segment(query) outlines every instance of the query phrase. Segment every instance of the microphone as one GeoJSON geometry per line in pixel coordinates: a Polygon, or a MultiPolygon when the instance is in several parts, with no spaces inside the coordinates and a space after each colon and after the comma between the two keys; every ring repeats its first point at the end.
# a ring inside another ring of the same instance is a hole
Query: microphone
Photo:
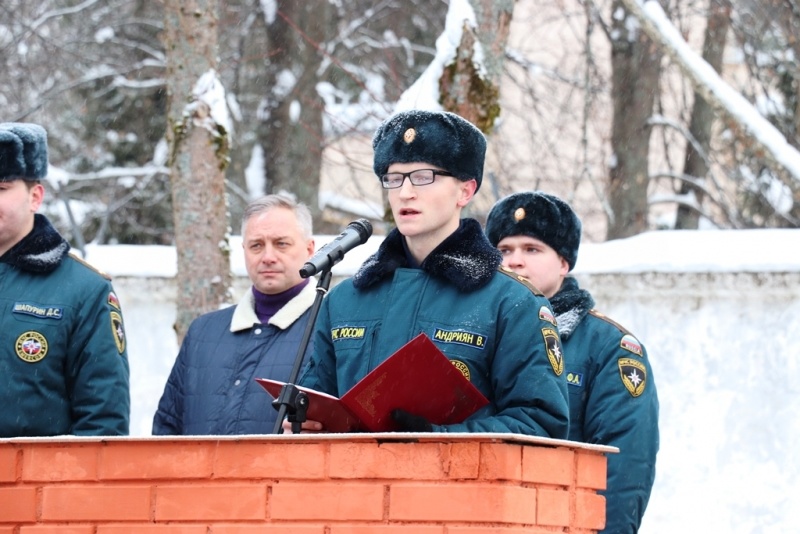
{"type": "Polygon", "coordinates": [[[332,241],[324,246],[314,254],[310,260],[306,262],[299,272],[302,278],[307,278],[316,274],[321,271],[329,269],[343,259],[345,253],[366,242],[371,235],[373,230],[371,223],[367,220],[362,218],[350,223],[342,233],[332,241]]]}

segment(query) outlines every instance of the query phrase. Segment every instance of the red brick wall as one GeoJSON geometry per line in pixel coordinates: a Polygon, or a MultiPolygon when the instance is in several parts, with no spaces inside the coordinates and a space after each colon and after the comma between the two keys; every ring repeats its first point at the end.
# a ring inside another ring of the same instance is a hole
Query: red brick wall
{"type": "Polygon", "coordinates": [[[557,532],[587,533],[604,527],[605,501],[596,491],[605,487],[607,449],[547,440],[490,438],[485,435],[454,437],[430,434],[418,442],[381,437],[277,436],[236,438],[0,440],[0,534],[256,534],[399,534],[403,532],[426,534],[511,534],[557,532]]]}

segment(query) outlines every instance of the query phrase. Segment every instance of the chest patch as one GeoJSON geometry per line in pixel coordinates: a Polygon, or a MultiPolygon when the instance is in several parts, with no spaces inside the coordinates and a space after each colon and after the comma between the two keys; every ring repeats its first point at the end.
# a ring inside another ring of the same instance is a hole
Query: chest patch
{"type": "Polygon", "coordinates": [[[455,343],[474,347],[483,350],[486,345],[486,340],[485,336],[479,334],[466,331],[450,331],[437,328],[434,334],[433,339],[440,342],[447,343],[455,343]]]}
{"type": "Polygon", "coordinates": [[[366,331],[365,327],[339,327],[331,329],[331,337],[332,341],[347,339],[363,339],[366,331]]]}
{"type": "Polygon", "coordinates": [[[42,306],[32,303],[16,302],[12,309],[12,313],[22,314],[41,318],[56,319],[60,320],[63,316],[63,308],[56,306],[42,306]]]}
{"type": "Polygon", "coordinates": [[[46,339],[41,333],[33,331],[26,331],[17,338],[15,345],[15,350],[18,357],[24,361],[30,363],[35,363],[42,360],[48,354],[48,343],[46,339]]]}
{"type": "Polygon", "coordinates": [[[449,360],[464,376],[467,380],[471,380],[471,375],[468,365],[463,362],[459,360],[449,360]]]}

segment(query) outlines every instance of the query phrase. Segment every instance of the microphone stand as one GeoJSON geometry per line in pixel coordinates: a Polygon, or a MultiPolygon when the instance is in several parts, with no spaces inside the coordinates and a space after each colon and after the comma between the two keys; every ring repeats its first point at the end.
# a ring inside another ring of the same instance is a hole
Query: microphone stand
{"type": "Polygon", "coordinates": [[[292,432],[296,434],[301,432],[301,423],[306,420],[306,413],[309,402],[307,395],[298,389],[295,383],[299,375],[306,350],[313,332],[323,297],[327,293],[331,280],[331,268],[321,270],[321,275],[316,290],[317,291],[308,322],[296,355],[294,363],[287,382],[283,385],[279,395],[271,404],[279,412],[273,430],[273,434],[283,434],[282,422],[285,415],[291,424],[292,432]]]}

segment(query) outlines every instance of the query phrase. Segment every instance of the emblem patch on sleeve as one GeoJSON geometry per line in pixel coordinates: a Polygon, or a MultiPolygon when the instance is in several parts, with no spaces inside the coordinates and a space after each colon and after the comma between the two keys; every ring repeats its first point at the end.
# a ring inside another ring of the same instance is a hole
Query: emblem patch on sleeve
{"type": "Polygon", "coordinates": [[[564,368],[563,353],[559,336],[556,330],[551,328],[544,328],[541,330],[544,338],[545,345],[548,358],[554,371],[557,376],[561,376],[563,372],[564,368]]]}
{"type": "Polygon", "coordinates": [[[555,316],[548,307],[544,305],[540,307],[539,314],[539,318],[552,324],[555,326],[557,325],[555,316]]]}
{"type": "Polygon", "coordinates": [[[621,340],[620,347],[639,356],[643,356],[643,352],[642,347],[638,340],[633,336],[627,333],[621,340]]]}
{"type": "Polygon", "coordinates": [[[34,363],[42,360],[47,355],[48,349],[48,343],[45,337],[40,333],[33,331],[27,331],[20,335],[17,339],[15,344],[15,348],[17,356],[24,361],[30,363],[34,363]]]}
{"type": "Polygon", "coordinates": [[[112,307],[117,310],[121,309],[119,300],[115,292],[111,291],[108,296],[107,301],[108,304],[112,307]]]}
{"type": "Polygon", "coordinates": [[[639,397],[645,390],[647,380],[646,373],[646,369],[644,363],[634,358],[619,358],[618,365],[621,379],[625,387],[633,397],[639,397]]]}
{"type": "Polygon", "coordinates": [[[121,354],[125,351],[126,341],[122,318],[120,314],[115,311],[111,311],[110,314],[113,337],[119,353],[121,354]]]}

